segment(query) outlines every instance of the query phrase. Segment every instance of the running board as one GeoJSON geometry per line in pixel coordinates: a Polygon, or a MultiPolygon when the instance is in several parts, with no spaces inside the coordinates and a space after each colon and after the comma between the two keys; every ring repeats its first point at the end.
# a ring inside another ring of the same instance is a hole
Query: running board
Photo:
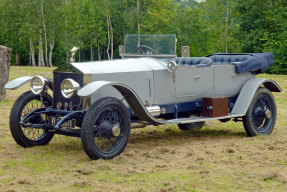
{"type": "Polygon", "coordinates": [[[201,122],[209,120],[215,120],[226,119],[231,118],[242,117],[245,115],[243,114],[229,114],[228,116],[212,117],[201,117],[185,118],[177,119],[165,120],[161,121],[162,123],[167,124],[181,124],[190,123],[201,122]]]}

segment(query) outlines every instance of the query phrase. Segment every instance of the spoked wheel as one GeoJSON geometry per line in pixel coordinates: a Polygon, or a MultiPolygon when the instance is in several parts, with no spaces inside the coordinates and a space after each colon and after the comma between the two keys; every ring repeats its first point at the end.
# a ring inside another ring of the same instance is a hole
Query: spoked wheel
{"type": "Polygon", "coordinates": [[[126,108],[121,101],[117,99],[109,97],[101,99],[94,103],[86,113],[82,123],[81,132],[81,138],[83,147],[85,151],[90,158],[94,160],[101,158],[106,159],[111,159],[120,154],[125,148],[129,139],[130,127],[131,124],[129,115],[126,108]]]}
{"type": "Polygon", "coordinates": [[[276,105],[274,98],[272,94],[268,89],[264,88],[259,88],[256,93],[252,101],[245,117],[243,117],[243,124],[246,132],[248,136],[264,135],[271,134],[274,128],[277,114],[276,105]]]}
{"type": "MultiPolygon", "coordinates": [[[[40,96],[35,94],[29,91],[23,94],[17,99],[12,108],[10,115],[10,130],[12,135],[14,139],[20,146],[25,147],[31,147],[37,145],[45,145],[49,143],[53,137],[53,133],[51,133],[46,130],[41,128],[25,127],[19,124],[20,120],[27,114],[34,110],[42,107],[42,104],[40,96]]],[[[41,115],[37,115],[29,120],[31,124],[40,124],[44,123],[46,117],[41,115]]],[[[51,96],[44,92],[42,96],[43,102],[47,105],[52,105],[52,100],[51,96]]]]}

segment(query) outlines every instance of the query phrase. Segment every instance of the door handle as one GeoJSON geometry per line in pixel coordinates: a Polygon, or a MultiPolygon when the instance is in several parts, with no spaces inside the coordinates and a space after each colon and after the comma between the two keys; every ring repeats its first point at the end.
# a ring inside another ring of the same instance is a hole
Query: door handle
{"type": "Polygon", "coordinates": [[[198,80],[199,78],[200,80],[200,76],[195,76],[194,79],[198,80]]]}

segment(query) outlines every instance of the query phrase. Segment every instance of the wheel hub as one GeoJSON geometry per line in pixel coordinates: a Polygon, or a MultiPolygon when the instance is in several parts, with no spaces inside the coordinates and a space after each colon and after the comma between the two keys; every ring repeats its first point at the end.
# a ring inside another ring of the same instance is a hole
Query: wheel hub
{"type": "Polygon", "coordinates": [[[266,118],[270,119],[272,117],[272,113],[268,108],[265,112],[265,114],[266,118]]]}
{"type": "Polygon", "coordinates": [[[121,131],[119,126],[117,125],[112,124],[111,122],[105,121],[101,123],[101,128],[102,132],[104,132],[105,137],[113,137],[111,136],[118,137],[120,135],[120,131],[121,131]]]}
{"type": "Polygon", "coordinates": [[[112,129],[112,134],[114,137],[118,137],[120,134],[120,127],[118,126],[114,126],[112,129]]]}
{"type": "Polygon", "coordinates": [[[102,122],[100,126],[101,134],[102,137],[110,137],[112,136],[112,132],[113,124],[107,121],[103,121],[105,122],[102,122]]]}

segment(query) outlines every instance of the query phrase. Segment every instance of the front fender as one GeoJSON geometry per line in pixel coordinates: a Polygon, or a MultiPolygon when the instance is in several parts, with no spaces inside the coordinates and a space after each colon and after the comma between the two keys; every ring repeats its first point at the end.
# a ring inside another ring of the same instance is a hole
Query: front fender
{"type": "Polygon", "coordinates": [[[5,85],[5,88],[9,90],[14,90],[31,81],[33,77],[31,76],[26,76],[18,78],[17,78],[9,82],[5,85]]]}
{"type": "Polygon", "coordinates": [[[234,114],[246,114],[250,104],[256,92],[260,86],[261,84],[272,92],[281,92],[282,90],[278,84],[274,81],[270,79],[263,79],[255,78],[247,81],[244,85],[239,95],[233,108],[231,113],[234,114]]]}
{"type": "Polygon", "coordinates": [[[126,85],[122,83],[115,82],[101,81],[96,81],[91,83],[90,83],[85,86],[79,90],[77,94],[82,97],[86,97],[90,96],[98,91],[103,88],[109,86],[111,86],[118,90],[125,99],[137,117],[139,117],[141,120],[146,121],[152,124],[160,124],[164,123],[160,121],[155,118],[148,112],[146,108],[137,94],[133,89],[126,85]]]}
{"type": "MultiPolygon", "coordinates": [[[[18,78],[17,78],[9,82],[5,85],[5,89],[12,90],[14,90],[31,81],[34,78],[31,76],[26,76],[18,78]]],[[[48,86],[53,92],[53,80],[48,78],[44,78],[48,81],[48,86]]]]}

